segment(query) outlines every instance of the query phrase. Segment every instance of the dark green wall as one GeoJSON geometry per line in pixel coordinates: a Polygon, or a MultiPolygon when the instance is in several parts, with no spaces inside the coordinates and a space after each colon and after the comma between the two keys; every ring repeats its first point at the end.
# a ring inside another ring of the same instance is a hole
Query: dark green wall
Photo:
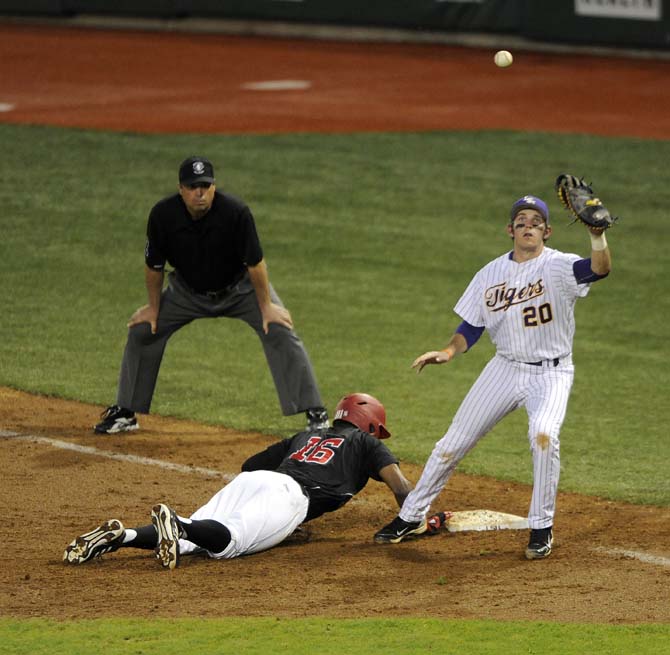
{"type": "Polygon", "coordinates": [[[0,0],[0,15],[52,15],[94,14],[167,18],[191,17],[240,19],[347,25],[393,27],[417,30],[508,33],[544,41],[573,42],[598,45],[670,48],[670,0],[482,0],[478,1],[438,0],[0,0]],[[587,7],[616,6],[626,17],[576,15],[576,5],[587,7]],[[654,6],[660,8],[660,20],[646,20],[630,16],[631,12],[654,6]]]}

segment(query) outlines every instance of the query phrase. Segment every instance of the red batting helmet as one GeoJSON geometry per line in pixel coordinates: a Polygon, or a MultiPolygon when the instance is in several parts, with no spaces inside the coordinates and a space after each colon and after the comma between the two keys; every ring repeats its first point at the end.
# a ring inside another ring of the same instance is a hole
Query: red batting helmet
{"type": "Polygon", "coordinates": [[[343,397],[336,406],[334,420],[342,420],[351,423],[363,431],[367,432],[380,439],[389,438],[391,435],[384,425],[386,418],[385,409],[381,402],[369,394],[361,393],[355,393],[343,397]]]}

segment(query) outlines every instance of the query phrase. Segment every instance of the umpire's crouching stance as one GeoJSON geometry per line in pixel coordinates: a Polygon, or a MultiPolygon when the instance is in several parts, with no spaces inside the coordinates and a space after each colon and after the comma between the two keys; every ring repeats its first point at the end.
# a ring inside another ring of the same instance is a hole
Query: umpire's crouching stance
{"type": "Polygon", "coordinates": [[[213,167],[208,159],[193,156],[180,164],[178,193],[162,199],[151,210],[148,221],[145,255],[145,279],[149,303],[138,309],[128,321],[129,332],[121,367],[116,405],[108,407],[95,429],[97,433],[117,433],[139,428],[134,412],[149,413],[163,353],[168,340],[177,330],[198,318],[226,317],[242,319],[255,330],[261,340],[274,381],[284,416],[306,411],[309,427],[316,428],[327,426],[328,422],[310,361],[301,340],[294,331],[291,316],[271,286],[252,214],[248,207],[236,197],[216,191],[213,167]],[[175,269],[168,275],[168,286],[163,290],[166,261],[175,269]]]}

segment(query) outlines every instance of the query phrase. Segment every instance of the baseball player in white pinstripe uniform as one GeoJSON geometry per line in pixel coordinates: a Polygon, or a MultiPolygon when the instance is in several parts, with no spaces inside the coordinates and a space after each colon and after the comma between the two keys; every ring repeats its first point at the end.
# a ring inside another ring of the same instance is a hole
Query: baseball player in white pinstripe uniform
{"type": "Polygon", "coordinates": [[[437,442],[416,486],[406,499],[397,517],[374,535],[377,543],[394,543],[426,531],[426,516],[433,501],[443,488],[459,462],[498,422],[515,409],[525,407],[529,421],[528,435],[533,463],[534,482],[529,512],[530,539],[525,554],[528,559],[543,559],[551,553],[559,471],[559,434],[565,415],[574,373],[571,355],[574,330],[574,306],[577,299],[587,295],[591,283],[608,275],[611,269],[611,258],[603,230],[588,227],[592,244],[590,259],[560,252],[546,246],[551,230],[548,207],[540,198],[528,195],[513,203],[507,231],[513,242],[513,250],[493,260],[477,273],[456,305],[454,310],[463,320],[444,350],[426,352],[415,360],[412,365],[419,373],[426,364],[443,364],[472,347],[486,328],[496,348],[496,352],[462,402],[446,434],[437,442]]]}

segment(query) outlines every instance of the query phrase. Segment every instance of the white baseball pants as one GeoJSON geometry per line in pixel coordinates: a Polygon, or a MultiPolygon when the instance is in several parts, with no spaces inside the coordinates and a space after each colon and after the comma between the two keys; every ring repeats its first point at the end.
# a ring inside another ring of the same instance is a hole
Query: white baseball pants
{"type": "Polygon", "coordinates": [[[439,494],[460,461],[477,443],[486,434],[509,413],[520,407],[525,407],[529,419],[528,435],[533,464],[533,489],[528,517],[531,530],[553,526],[560,469],[559,434],[566,412],[568,400],[574,376],[574,368],[569,357],[561,360],[555,368],[552,361],[539,366],[511,361],[497,354],[486,366],[462,402],[446,434],[436,444],[413,491],[407,496],[399,515],[406,521],[423,520],[435,498],[439,494]]]}
{"type": "MultiPolygon", "coordinates": [[[[211,519],[223,524],[231,532],[231,541],[224,551],[218,553],[206,552],[211,557],[217,559],[232,558],[265,550],[277,545],[293,533],[306,517],[309,502],[300,485],[290,476],[272,471],[258,471],[241,473],[212,497],[205,505],[192,514],[190,518],[196,520],[211,519]]],[[[188,554],[200,549],[190,541],[180,539],[180,554],[188,554]]]]}

